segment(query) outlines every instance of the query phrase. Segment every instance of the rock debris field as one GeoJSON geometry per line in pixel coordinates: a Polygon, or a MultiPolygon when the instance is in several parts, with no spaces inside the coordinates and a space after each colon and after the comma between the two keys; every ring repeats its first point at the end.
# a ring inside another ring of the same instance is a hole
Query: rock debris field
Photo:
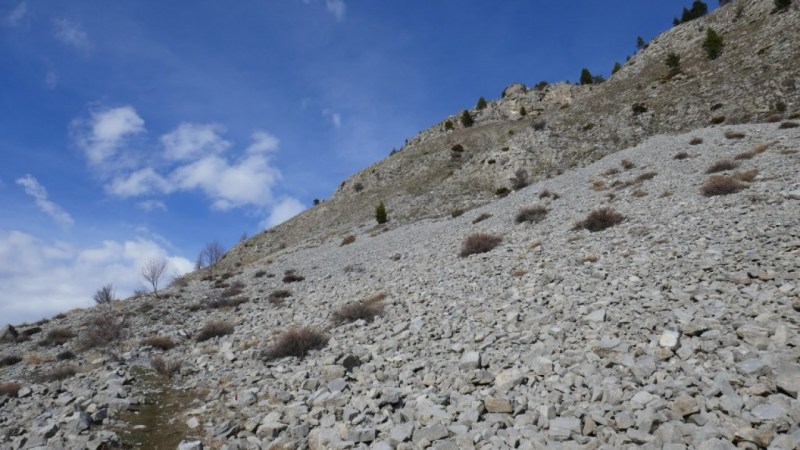
{"type": "Polygon", "coordinates": [[[0,377],[0,449],[149,447],[142,436],[178,436],[157,448],[288,449],[405,449],[662,448],[666,449],[799,448],[800,426],[800,128],[768,123],[706,128],[682,135],[658,136],[557,177],[527,187],[475,210],[395,228],[391,227],[391,198],[386,203],[390,219],[387,228],[369,222],[351,232],[355,239],[333,238],[315,248],[287,248],[233,274],[209,273],[165,289],[161,299],[139,298],[118,302],[110,310],[127,320],[127,334],[113,348],[81,351],[78,342],[96,308],[71,312],[40,325],[18,325],[15,332],[31,339],[14,339],[6,329],[0,377]],[[287,329],[311,326],[322,335],[305,357],[281,357],[276,344],[287,329]],[[475,233],[489,233],[503,239],[487,252],[460,256],[465,238],[475,233]],[[203,325],[218,319],[233,327],[205,340],[198,340],[203,325]],[[44,336],[57,327],[72,330],[74,338],[43,347],[44,336]],[[42,376],[59,367],[76,369],[61,380],[47,381],[42,376]],[[175,345],[165,351],[141,341],[158,335],[175,345]],[[728,195],[704,195],[711,177],[728,195]],[[340,308],[357,303],[366,316],[347,316],[340,308]],[[733,163],[717,173],[705,173],[722,159],[733,163]],[[158,376],[152,373],[153,357],[165,365],[158,376]],[[521,209],[538,207],[537,213],[517,216],[521,209]],[[141,423],[151,409],[159,419],[141,423]],[[176,401],[147,409],[168,396],[176,401]],[[605,208],[605,216],[589,218],[591,212],[605,208]]]}

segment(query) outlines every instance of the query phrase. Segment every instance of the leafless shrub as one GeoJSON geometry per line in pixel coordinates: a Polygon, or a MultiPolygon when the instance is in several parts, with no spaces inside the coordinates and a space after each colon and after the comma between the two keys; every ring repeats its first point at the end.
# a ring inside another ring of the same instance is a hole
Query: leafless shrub
{"type": "Polygon", "coordinates": [[[648,195],[649,194],[645,191],[640,189],[636,189],[632,194],[632,196],[639,198],[643,197],[648,195]]]}
{"type": "Polygon", "coordinates": [[[614,167],[607,170],[602,173],[603,176],[612,176],[616,175],[620,173],[620,171],[618,168],[614,167]]]}
{"type": "Polygon", "coordinates": [[[747,151],[747,152],[740,153],[736,155],[735,154],[734,160],[748,160],[753,158],[757,155],[751,151],[747,151]]]}
{"type": "Polygon", "coordinates": [[[729,170],[733,170],[739,166],[739,164],[733,161],[729,160],[721,160],[716,162],[706,170],[706,174],[716,173],[729,170]]]}
{"type": "Polygon", "coordinates": [[[198,342],[202,342],[216,337],[220,337],[230,334],[235,330],[233,324],[227,321],[217,320],[213,320],[206,323],[198,332],[195,338],[198,342]]]}
{"type": "Polygon", "coordinates": [[[534,130],[539,131],[541,131],[545,129],[546,125],[546,121],[544,120],[535,120],[532,125],[534,130]]]}
{"type": "Polygon", "coordinates": [[[689,154],[688,153],[684,151],[680,151],[674,155],[673,159],[680,160],[686,159],[689,158],[689,154]]]}
{"type": "Polygon", "coordinates": [[[397,253],[390,257],[391,260],[395,261],[399,261],[402,257],[402,255],[398,253],[397,253]]]}
{"type": "Polygon", "coordinates": [[[529,178],[528,173],[525,169],[520,169],[515,172],[515,176],[510,179],[511,185],[514,190],[521,190],[529,185],[529,178]]]}
{"type": "Polygon", "coordinates": [[[516,269],[511,272],[511,274],[512,276],[517,277],[521,277],[527,274],[528,272],[527,270],[521,269],[516,269]]]}
{"type": "Polygon", "coordinates": [[[267,361],[289,356],[293,356],[301,358],[307,355],[309,351],[323,348],[327,344],[329,337],[315,327],[292,328],[283,333],[272,346],[261,354],[267,361]]]}
{"type": "Polygon", "coordinates": [[[606,189],[605,181],[601,180],[595,180],[593,181],[592,182],[592,190],[597,191],[601,191],[606,189]]]}
{"type": "Polygon", "coordinates": [[[598,261],[599,260],[599,256],[595,255],[587,255],[582,258],[580,262],[585,263],[594,263],[598,261]]]}
{"type": "Polygon", "coordinates": [[[99,289],[94,295],[93,298],[96,304],[101,305],[109,304],[115,300],[115,292],[112,284],[107,284],[99,289]]]}
{"type": "Polygon", "coordinates": [[[693,137],[689,142],[690,145],[698,145],[703,143],[704,142],[702,138],[698,137],[693,137]]]}
{"type": "Polygon", "coordinates": [[[206,245],[201,251],[196,262],[196,269],[200,269],[204,267],[208,266],[213,277],[214,266],[224,257],[225,250],[217,240],[214,240],[206,245]]]}
{"type": "Polygon", "coordinates": [[[208,309],[234,308],[240,305],[249,301],[249,299],[245,297],[227,297],[220,294],[212,293],[204,302],[203,306],[208,309]]]}
{"type": "Polygon", "coordinates": [[[284,277],[282,281],[285,283],[290,283],[303,281],[305,279],[303,276],[296,274],[294,270],[287,270],[284,275],[284,277]]]}
{"type": "MultiPolygon", "coordinates": [[[[28,337],[33,336],[41,332],[42,328],[39,326],[33,326],[33,327],[25,329],[20,332],[20,335],[23,336],[28,337]]],[[[21,336],[17,336],[18,339],[21,336]]]]}
{"type": "Polygon", "coordinates": [[[773,113],[766,116],[765,121],[769,123],[775,123],[779,122],[783,119],[783,115],[779,113],[773,113]]]}
{"type": "Polygon", "coordinates": [[[673,192],[670,190],[664,190],[660,196],[662,198],[664,198],[669,197],[673,195],[673,192]]]}
{"type": "Polygon", "coordinates": [[[156,258],[149,258],[145,263],[141,270],[142,277],[149,283],[152,288],[153,293],[156,298],[159,298],[158,287],[160,282],[165,273],[167,265],[167,260],[163,257],[156,258]]]}
{"type": "Polygon", "coordinates": [[[705,196],[710,196],[727,195],[735,193],[748,187],[732,176],[718,175],[713,175],[701,187],[701,193],[705,196]]]}
{"type": "Polygon", "coordinates": [[[150,359],[150,365],[157,373],[163,377],[167,378],[171,378],[173,374],[179,371],[182,366],[182,362],[173,358],[168,360],[157,356],[150,359]]]}
{"type": "Polygon", "coordinates": [[[784,155],[788,155],[795,154],[799,152],[797,149],[782,149],[780,152],[780,154],[784,155]]]}
{"type": "Polygon", "coordinates": [[[767,144],[762,144],[758,145],[751,150],[752,153],[757,155],[765,152],[770,148],[773,143],[765,143],[767,144]]]}
{"type": "Polygon", "coordinates": [[[542,206],[538,205],[531,207],[523,208],[519,210],[515,218],[515,222],[519,224],[524,222],[535,223],[539,222],[545,218],[549,210],[542,206]]]}
{"type": "Polygon", "coordinates": [[[145,345],[153,347],[163,351],[167,351],[175,347],[175,343],[170,337],[164,336],[154,336],[145,339],[141,341],[142,345],[145,345]]]}
{"type": "Polygon", "coordinates": [[[789,121],[785,121],[781,123],[781,125],[777,128],[782,129],[788,129],[800,127],[800,125],[796,122],[789,121]]]}
{"type": "Polygon", "coordinates": [[[641,174],[636,178],[636,182],[640,183],[644,181],[650,180],[656,176],[658,172],[649,171],[651,172],[646,172],[641,174]]]}
{"type": "Polygon", "coordinates": [[[620,223],[624,220],[624,216],[616,212],[610,208],[602,208],[592,211],[584,220],[577,223],[575,228],[582,228],[592,232],[598,232],[614,226],[620,223]]]}
{"type": "Polygon", "coordinates": [[[759,173],[759,169],[752,169],[745,171],[738,171],[733,174],[733,177],[740,181],[747,182],[752,182],[759,173]]]}
{"type": "Polygon", "coordinates": [[[731,130],[727,130],[726,132],[725,130],[724,136],[728,139],[741,139],[745,137],[745,134],[743,133],[731,130]]]}
{"type": "Polygon", "coordinates": [[[266,275],[268,273],[264,270],[260,270],[256,272],[255,272],[253,277],[256,278],[260,278],[266,275]]]}
{"type": "Polygon", "coordinates": [[[62,361],[74,359],[75,355],[72,351],[67,350],[57,354],[56,357],[57,360],[62,361]]]}
{"type": "Polygon", "coordinates": [[[451,217],[454,218],[458,217],[464,214],[465,210],[461,208],[456,208],[451,211],[451,217]]]}
{"type": "Polygon", "coordinates": [[[55,359],[51,356],[53,355],[37,353],[32,353],[25,356],[24,360],[25,364],[30,365],[36,365],[44,363],[53,361],[55,359]]]}
{"type": "Polygon", "coordinates": [[[14,365],[22,361],[22,358],[17,355],[9,355],[0,359],[0,367],[5,367],[9,366],[14,365]]]}
{"type": "Polygon", "coordinates": [[[83,350],[100,347],[106,347],[115,344],[126,336],[127,332],[128,323],[123,314],[114,311],[109,308],[103,308],[87,319],[85,326],[80,335],[79,346],[83,350]]]}
{"type": "Polygon", "coordinates": [[[356,241],[356,236],[354,235],[347,235],[342,241],[340,245],[341,246],[343,246],[351,244],[356,241]]]}
{"type": "Polygon", "coordinates": [[[487,213],[482,213],[482,214],[475,218],[472,222],[472,224],[476,224],[489,218],[493,216],[492,215],[487,213]]]}
{"type": "Polygon", "coordinates": [[[58,345],[62,345],[69,341],[75,336],[73,332],[66,328],[58,327],[59,328],[54,328],[49,331],[42,342],[42,345],[48,345],[53,346],[58,345]]]}
{"type": "Polygon", "coordinates": [[[292,297],[292,292],[288,290],[282,289],[280,290],[275,290],[268,296],[268,300],[270,304],[278,306],[283,304],[286,298],[292,297]]]}
{"type": "Polygon", "coordinates": [[[380,293],[368,298],[345,305],[336,310],[332,315],[332,320],[336,325],[361,320],[371,322],[377,316],[382,315],[385,307],[383,300],[388,296],[384,293],[380,293]]]}
{"type": "Polygon", "coordinates": [[[4,383],[0,384],[0,395],[10,397],[17,397],[18,391],[22,388],[22,384],[17,383],[8,382],[10,383],[4,383]]]}
{"type": "Polygon", "coordinates": [[[629,170],[635,167],[635,164],[630,161],[626,159],[624,159],[620,161],[620,165],[626,170],[629,170]]]}
{"type": "Polygon", "coordinates": [[[233,297],[242,293],[245,286],[243,282],[237,280],[229,285],[229,287],[222,291],[221,296],[224,298],[228,298],[233,297]]]}
{"type": "Polygon", "coordinates": [[[477,233],[470,235],[463,241],[460,253],[459,253],[462,258],[473,254],[485,253],[490,251],[499,245],[503,239],[501,236],[485,233],[477,233]]]}
{"type": "Polygon", "coordinates": [[[60,366],[49,371],[41,374],[37,378],[41,382],[49,382],[60,381],[69,378],[73,376],[77,373],[77,368],[74,366],[60,366]]]}

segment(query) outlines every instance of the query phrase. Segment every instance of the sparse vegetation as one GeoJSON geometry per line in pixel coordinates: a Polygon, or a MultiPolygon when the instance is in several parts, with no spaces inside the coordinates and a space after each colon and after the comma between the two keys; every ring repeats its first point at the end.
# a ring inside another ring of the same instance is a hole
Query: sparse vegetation
{"type": "Polygon", "coordinates": [[[648,108],[644,104],[640,103],[634,103],[631,108],[634,115],[639,115],[647,112],[648,108]]]}
{"type": "Polygon", "coordinates": [[[356,241],[356,236],[354,235],[349,235],[344,238],[343,239],[340,245],[341,246],[343,246],[351,244],[356,241]]]}
{"type": "Polygon", "coordinates": [[[640,198],[648,195],[649,194],[645,191],[640,189],[636,189],[631,195],[634,197],[640,198]]]}
{"type": "Polygon", "coordinates": [[[624,159],[620,161],[620,165],[626,170],[629,170],[635,167],[635,164],[628,160],[628,159],[624,159]]]}
{"type": "Polygon", "coordinates": [[[124,338],[127,332],[128,322],[122,314],[110,309],[104,309],[98,311],[86,320],[85,326],[81,333],[79,341],[79,347],[84,350],[88,349],[113,345],[124,338]]]}
{"type": "Polygon", "coordinates": [[[452,218],[456,218],[459,217],[464,214],[465,210],[461,208],[456,208],[452,210],[450,214],[452,218]]]}
{"type": "Polygon", "coordinates": [[[166,378],[171,378],[173,374],[179,371],[182,366],[182,362],[178,360],[174,359],[168,360],[157,356],[150,359],[150,364],[153,369],[160,375],[166,378]]]}
{"type": "Polygon", "coordinates": [[[527,115],[527,111],[525,107],[523,106],[521,106],[519,110],[519,113],[521,117],[525,117],[527,115]]]}
{"type": "Polygon", "coordinates": [[[464,152],[464,149],[462,144],[455,144],[451,147],[451,151],[453,152],[460,153],[464,152]]]}
{"type": "Polygon", "coordinates": [[[745,171],[737,171],[732,176],[740,181],[747,182],[751,182],[755,179],[759,172],[758,168],[745,171]]]}
{"type": "Polygon", "coordinates": [[[266,275],[268,273],[264,270],[258,270],[258,271],[254,273],[253,277],[256,278],[260,278],[266,275]]]}
{"type": "Polygon", "coordinates": [[[375,211],[375,218],[377,223],[379,224],[383,224],[387,222],[388,221],[388,217],[387,213],[386,208],[383,202],[380,202],[375,211]]]}
{"type": "Polygon", "coordinates": [[[360,182],[356,182],[353,186],[354,191],[357,193],[363,191],[364,187],[362,183],[360,182]]]}
{"type": "Polygon", "coordinates": [[[644,181],[650,180],[656,176],[657,176],[657,172],[650,171],[641,174],[636,178],[636,182],[640,183],[644,181]]]}
{"type": "Polygon", "coordinates": [[[56,355],[56,359],[59,361],[64,361],[74,359],[75,355],[72,351],[66,350],[61,352],[56,355]]]}
{"type": "Polygon", "coordinates": [[[592,232],[598,232],[614,226],[620,223],[624,220],[625,217],[610,208],[602,208],[591,212],[590,212],[586,219],[577,223],[575,228],[582,228],[592,232]]]}
{"type": "Polygon", "coordinates": [[[515,172],[515,176],[510,179],[512,188],[515,190],[519,190],[524,188],[528,186],[529,182],[528,172],[524,169],[520,169],[515,172]]]}
{"type": "Polygon", "coordinates": [[[688,153],[684,151],[680,151],[674,155],[673,159],[679,160],[683,160],[689,158],[689,154],[688,153]]]}
{"type": "Polygon", "coordinates": [[[158,349],[163,351],[167,351],[175,347],[175,343],[170,337],[164,336],[154,336],[149,338],[142,340],[142,345],[147,345],[158,349]]]}
{"type": "Polygon", "coordinates": [[[740,165],[734,161],[728,160],[719,160],[713,164],[706,170],[706,174],[716,173],[729,170],[733,170],[740,165]]]}
{"type": "Polygon", "coordinates": [[[461,115],[460,118],[461,124],[466,128],[473,126],[474,122],[474,120],[469,111],[465,110],[463,110],[461,115]]]}
{"type": "Polygon", "coordinates": [[[454,126],[452,121],[448,119],[448,120],[445,121],[444,125],[445,131],[449,131],[454,129],[454,126]]]}
{"type": "Polygon", "coordinates": [[[668,77],[672,77],[680,73],[681,73],[680,62],[681,58],[678,54],[671,52],[666,57],[665,64],[669,70],[668,77]]]}
{"type": "Polygon", "coordinates": [[[285,271],[284,276],[282,280],[285,283],[290,283],[303,281],[305,278],[302,276],[298,274],[293,270],[289,270],[285,271]]]}
{"type": "Polygon", "coordinates": [[[724,136],[728,139],[741,139],[745,137],[745,134],[743,133],[731,130],[727,130],[726,132],[725,130],[724,136]]]}
{"type": "Polygon", "coordinates": [[[704,142],[702,138],[698,137],[693,137],[689,142],[690,145],[698,145],[703,143],[704,142]]]}
{"type": "Polygon", "coordinates": [[[709,196],[728,195],[738,192],[748,187],[732,176],[718,175],[713,175],[701,187],[701,192],[704,196],[711,197],[709,196]]]}
{"type": "Polygon", "coordinates": [[[533,129],[537,131],[541,131],[545,129],[546,125],[546,121],[542,119],[541,119],[534,121],[532,125],[533,129]]]}
{"type": "Polygon", "coordinates": [[[477,102],[476,107],[477,110],[482,110],[486,108],[487,107],[487,103],[485,99],[481,96],[477,102]]]}
{"type": "Polygon", "coordinates": [[[54,328],[49,331],[42,342],[43,345],[55,346],[56,345],[62,345],[69,341],[75,336],[73,332],[66,328],[58,327],[59,328],[54,328]]]}
{"type": "Polygon", "coordinates": [[[711,119],[711,123],[715,125],[718,125],[724,123],[726,118],[724,117],[726,116],[716,116],[711,119]]]}
{"type": "Polygon", "coordinates": [[[5,367],[14,365],[22,361],[22,358],[17,355],[9,355],[0,359],[0,367],[5,367]]]}
{"type": "Polygon", "coordinates": [[[539,222],[545,218],[549,210],[542,206],[538,205],[536,206],[530,207],[519,210],[515,218],[515,222],[519,224],[525,222],[531,223],[535,223],[539,222]]]}
{"type": "Polygon", "coordinates": [[[734,160],[748,160],[754,158],[757,154],[751,151],[747,151],[738,154],[734,156],[734,160]]]}
{"type": "Polygon", "coordinates": [[[508,188],[504,187],[500,187],[495,190],[495,195],[502,198],[506,196],[511,192],[508,188]]]}
{"type": "Polygon", "coordinates": [[[103,305],[111,303],[115,300],[115,292],[112,284],[107,284],[99,289],[93,296],[94,301],[98,305],[103,305]]]}
{"type": "Polygon", "coordinates": [[[561,197],[560,196],[559,194],[551,191],[547,189],[543,189],[539,194],[538,196],[540,199],[547,198],[553,198],[551,199],[556,200],[561,197]]]}
{"type": "Polygon", "coordinates": [[[462,258],[470,255],[489,252],[500,244],[503,239],[501,236],[485,233],[476,233],[471,235],[470,235],[463,241],[460,253],[459,254],[462,258]]]}
{"type": "Polygon", "coordinates": [[[614,167],[604,171],[602,175],[607,177],[616,175],[620,173],[620,171],[618,168],[614,167]]]}
{"type": "Polygon", "coordinates": [[[216,337],[221,337],[232,333],[234,330],[233,324],[227,321],[219,320],[213,320],[206,323],[198,332],[195,338],[197,342],[201,342],[209,340],[216,337]]]}
{"type": "Polygon", "coordinates": [[[4,383],[0,384],[0,395],[10,397],[17,397],[19,390],[22,389],[22,385],[18,383],[8,382],[10,383],[4,383]]]}
{"type": "Polygon", "coordinates": [[[780,124],[778,128],[781,129],[788,129],[800,127],[800,125],[796,122],[789,121],[785,121],[780,124]]]}
{"type": "Polygon", "coordinates": [[[74,366],[60,366],[49,371],[41,374],[36,378],[41,382],[48,382],[61,381],[68,378],[73,377],[77,372],[77,368],[74,366]]]}
{"type": "Polygon", "coordinates": [[[272,360],[289,356],[301,358],[307,355],[309,351],[323,348],[328,342],[328,336],[316,328],[312,327],[305,327],[290,329],[283,333],[272,346],[263,352],[262,355],[266,360],[272,360]]]}
{"type": "Polygon", "coordinates": [[[594,78],[591,73],[587,68],[583,68],[581,72],[579,81],[581,85],[588,85],[593,84],[594,78]]]}
{"type": "Polygon", "coordinates": [[[335,324],[340,324],[362,320],[368,322],[372,321],[375,317],[382,315],[385,307],[384,300],[387,296],[385,293],[380,293],[371,297],[352,303],[343,306],[338,309],[332,314],[331,319],[335,324]]]}
{"type": "Polygon", "coordinates": [[[774,8],[771,13],[782,13],[788,10],[791,5],[792,1],[793,0],[774,0],[774,8]]]}
{"type": "Polygon", "coordinates": [[[155,258],[149,258],[145,263],[141,270],[141,274],[147,283],[151,286],[153,294],[156,298],[159,298],[158,287],[162,278],[166,272],[167,262],[164,257],[157,257],[155,258]]]}
{"type": "Polygon", "coordinates": [[[472,221],[472,224],[476,224],[491,217],[492,217],[492,215],[487,213],[482,213],[472,221]]]}
{"type": "Polygon", "coordinates": [[[268,300],[270,304],[277,306],[282,305],[285,301],[285,299],[291,297],[292,295],[291,291],[283,289],[273,291],[268,297],[268,300]]]}
{"type": "Polygon", "coordinates": [[[703,42],[702,47],[704,49],[709,60],[713,60],[719,57],[722,52],[724,47],[724,43],[722,38],[713,28],[709,27],[706,32],[706,36],[703,42]]]}

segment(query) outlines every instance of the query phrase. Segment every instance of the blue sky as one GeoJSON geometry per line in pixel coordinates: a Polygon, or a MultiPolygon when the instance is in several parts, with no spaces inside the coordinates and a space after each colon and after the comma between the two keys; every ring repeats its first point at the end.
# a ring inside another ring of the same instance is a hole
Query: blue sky
{"type": "Polygon", "coordinates": [[[380,159],[411,136],[459,110],[473,106],[480,95],[493,100],[512,82],[577,80],[583,66],[607,77],[613,64],[634,53],[637,35],[650,39],[671,26],[672,19],[691,1],[579,0],[569,2],[444,0],[440,1],[295,0],[154,2],[0,0],[0,223],[0,323],[35,320],[69,308],[90,306],[92,293],[105,283],[114,283],[121,297],[142,286],[138,268],[149,258],[164,256],[173,275],[189,270],[202,246],[216,238],[228,249],[245,233],[252,235],[291,217],[319,198],[324,199],[350,174],[380,159]]]}

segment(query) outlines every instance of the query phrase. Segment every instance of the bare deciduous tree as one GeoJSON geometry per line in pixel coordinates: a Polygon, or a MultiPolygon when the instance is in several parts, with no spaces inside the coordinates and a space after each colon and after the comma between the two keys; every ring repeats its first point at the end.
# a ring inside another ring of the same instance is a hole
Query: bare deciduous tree
{"type": "Polygon", "coordinates": [[[115,294],[114,289],[112,284],[107,284],[101,288],[94,294],[93,298],[96,304],[100,305],[109,304],[115,300],[115,294]]]}
{"type": "Polygon", "coordinates": [[[225,253],[225,251],[221,244],[216,240],[215,240],[208,244],[207,244],[198,257],[198,265],[203,266],[209,266],[213,275],[213,267],[222,257],[225,253]]]}
{"type": "Polygon", "coordinates": [[[142,276],[150,285],[156,298],[159,298],[158,290],[158,286],[165,273],[167,265],[167,260],[163,257],[149,258],[145,263],[141,270],[142,276]]]}

